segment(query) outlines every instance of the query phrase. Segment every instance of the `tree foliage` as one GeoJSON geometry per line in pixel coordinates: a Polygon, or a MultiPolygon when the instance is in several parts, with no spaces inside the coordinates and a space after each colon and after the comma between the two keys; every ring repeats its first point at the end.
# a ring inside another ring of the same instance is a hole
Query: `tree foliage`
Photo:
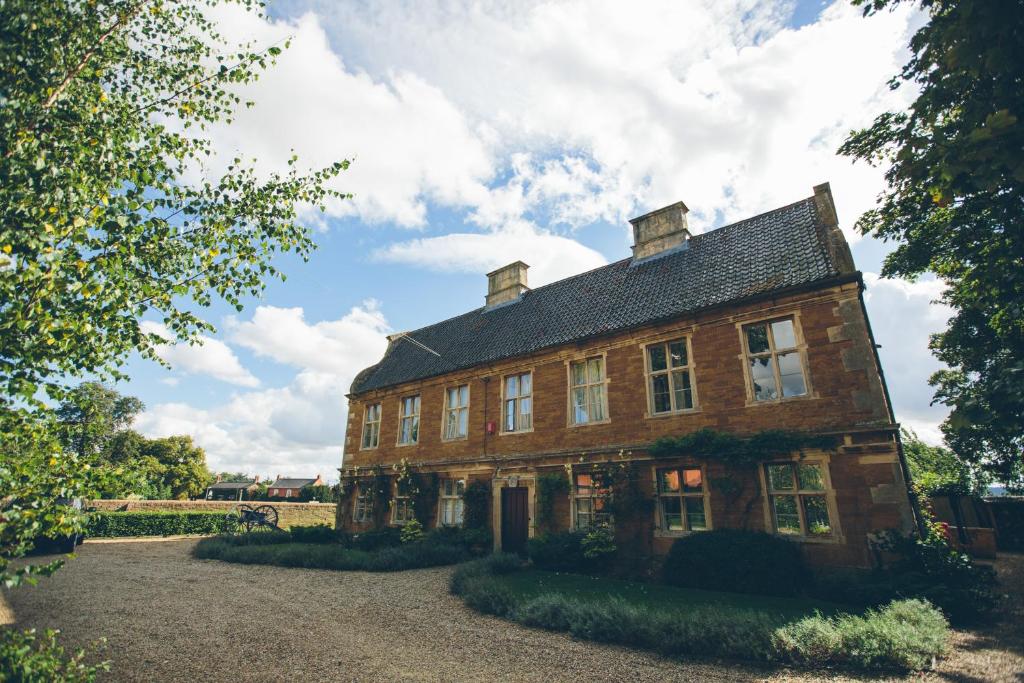
{"type": "MultiPolygon", "coordinates": [[[[913,279],[930,270],[948,286],[941,299],[955,310],[946,330],[933,336],[930,348],[949,369],[934,373],[935,400],[953,408],[943,428],[948,443],[958,455],[970,461],[984,463],[1008,483],[1022,478],[1021,452],[1024,447],[1024,124],[1024,31],[1024,5],[1018,0],[919,0],[929,19],[910,40],[911,59],[889,85],[918,88],[918,96],[907,111],[881,113],[869,128],[852,132],[839,153],[871,163],[887,165],[887,186],[876,206],[858,219],[859,230],[897,244],[885,263],[883,275],[913,279]]],[[[853,0],[869,14],[898,5],[900,0],[853,0]]]]}
{"type": "Polygon", "coordinates": [[[939,446],[931,446],[920,440],[916,433],[904,429],[902,436],[903,448],[915,487],[926,496],[939,495],[984,495],[990,478],[980,468],[959,458],[950,449],[939,446]]]}

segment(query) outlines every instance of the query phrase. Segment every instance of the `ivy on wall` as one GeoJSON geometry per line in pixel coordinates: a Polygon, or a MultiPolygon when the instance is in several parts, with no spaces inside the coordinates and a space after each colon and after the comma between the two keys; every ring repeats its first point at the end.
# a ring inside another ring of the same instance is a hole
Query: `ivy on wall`
{"type": "Polygon", "coordinates": [[[464,509],[464,527],[468,529],[485,529],[489,528],[491,488],[490,482],[475,479],[468,481],[463,493],[464,509]]]}
{"type": "Polygon", "coordinates": [[[554,504],[557,497],[563,495],[567,495],[570,490],[569,478],[562,472],[538,475],[536,482],[536,524],[539,530],[549,529],[554,520],[554,504]]]}
{"type": "Polygon", "coordinates": [[[687,456],[703,459],[711,459],[733,465],[751,465],[760,461],[811,449],[834,450],[838,443],[836,437],[782,430],[765,430],[746,437],[707,428],[678,437],[661,437],[647,451],[655,458],[687,456]]]}
{"type": "Polygon", "coordinates": [[[396,473],[396,487],[400,495],[409,497],[411,502],[415,519],[424,527],[430,527],[437,504],[439,489],[439,479],[437,473],[425,473],[415,470],[404,458],[392,467],[396,473]]]}

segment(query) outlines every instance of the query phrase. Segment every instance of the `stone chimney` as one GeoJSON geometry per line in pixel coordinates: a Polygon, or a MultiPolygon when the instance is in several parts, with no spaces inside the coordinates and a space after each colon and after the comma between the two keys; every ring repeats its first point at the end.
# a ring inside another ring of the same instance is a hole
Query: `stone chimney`
{"type": "Polygon", "coordinates": [[[690,235],[688,230],[686,215],[689,209],[681,201],[630,220],[634,234],[633,259],[638,260],[653,256],[674,248],[686,248],[690,235]]]}
{"type": "Polygon", "coordinates": [[[827,182],[814,187],[814,199],[819,218],[818,224],[822,239],[840,273],[856,273],[851,251],[843,233],[839,226],[833,197],[830,186],[827,182]]]}
{"type": "Polygon", "coordinates": [[[520,260],[512,263],[487,274],[488,280],[488,292],[486,298],[486,304],[488,308],[515,300],[529,289],[527,285],[527,270],[529,266],[520,260]]]}

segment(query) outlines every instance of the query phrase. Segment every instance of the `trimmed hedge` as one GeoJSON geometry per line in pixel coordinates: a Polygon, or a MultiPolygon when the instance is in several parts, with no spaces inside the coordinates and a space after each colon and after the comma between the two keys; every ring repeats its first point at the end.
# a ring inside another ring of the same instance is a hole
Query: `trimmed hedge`
{"type": "Polygon", "coordinates": [[[89,514],[86,530],[87,536],[100,537],[126,537],[188,535],[208,535],[222,533],[230,529],[224,512],[108,512],[102,511],[89,514]]]}

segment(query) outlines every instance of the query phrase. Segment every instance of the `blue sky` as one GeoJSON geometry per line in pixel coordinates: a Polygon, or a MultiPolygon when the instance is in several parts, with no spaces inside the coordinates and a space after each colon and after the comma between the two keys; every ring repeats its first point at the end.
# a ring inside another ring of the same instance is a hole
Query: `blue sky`
{"type": "Polygon", "coordinates": [[[905,59],[905,44],[916,17],[903,10],[868,20],[843,3],[689,2],[346,3],[297,0],[272,4],[267,19],[229,8],[217,14],[227,36],[267,43],[293,38],[278,65],[244,95],[258,103],[231,126],[212,131],[215,147],[225,157],[241,150],[263,172],[280,168],[292,149],[311,167],[351,157],[355,161],[336,186],[356,196],[313,218],[318,249],[307,264],[289,256],[279,259],[288,281],[273,283],[241,313],[216,305],[206,312],[219,331],[202,346],[162,348],[171,370],[137,359],[128,367],[132,380],[119,389],[142,398],[148,407],[136,427],[153,437],[188,432],[206,449],[212,468],[267,474],[337,476],[346,416],[344,395],[355,372],[379,359],[388,332],[414,329],[482,305],[486,271],[519,258],[530,264],[530,284],[537,285],[629,256],[628,218],[681,199],[689,205],[694,229],[707,230],[811,195],[812,185],[829,180],[859,268],[867,274],[869,307],[899,418],[934,442],[944,412],[929,405],[928,375],[937,367],[926,350],[927,334],[940,329],[949,312],[929,302],[942,291],[934,281],[911,283],[877,280],[887,246],[855,234],[852,223],[882,189],[881,172],[833,155],[847,129],[865,124],[886,107],[902,106],[913,93],[890,92],[883,85],[905,59]]]}

